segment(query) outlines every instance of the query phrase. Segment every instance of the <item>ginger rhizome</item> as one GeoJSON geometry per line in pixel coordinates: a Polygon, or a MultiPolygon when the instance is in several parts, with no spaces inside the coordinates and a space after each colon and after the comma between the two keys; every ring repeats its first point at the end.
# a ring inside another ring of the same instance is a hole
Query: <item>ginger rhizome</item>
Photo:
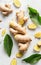
{"type": "Polygon", "coordinates": [[[18,42],[19,51],[23,53],[27,50],[30,44],[31,40],[31,39],[27,34],[26,29],[14,21],[11,21],[9,27],[10,25],[10,32],[14,35],[14,39],[18,42]]]}
{"type": "Polygon", "coordinates": [[[19,22],[16,22],[22,26],[25,24],[23,23],[26,23],[28,19],[24,14],[25,14],[25,12],[21,10],[18,12],[16,12],[17,21],[19,22]]]}
{"type": "Polygon", "coordinates": [[[0,6],[0,10],[4,16],[6,16],[10,14],[10,12],[11,14],[13,10],[11,8],[10,4],[6,4],[2,6],[0,6]]]}

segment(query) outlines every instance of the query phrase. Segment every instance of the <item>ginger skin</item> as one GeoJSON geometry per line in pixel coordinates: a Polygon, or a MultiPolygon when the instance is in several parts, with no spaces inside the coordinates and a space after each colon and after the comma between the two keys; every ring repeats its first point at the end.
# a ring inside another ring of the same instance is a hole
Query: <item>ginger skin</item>
{"type": "Polygon", "coordinates": [[[24,52],[27,50],[30,44],[31,43],[26,42],[25,44],[20,43],[18,44],[19,50],[19,51],[23,53],[24,52]]]}
{"type": "Polygon", "coordinates": [[[30,37],[28,36],[27,35],[25,28],[21,26],[15,22],[11,21],[10,24],[10,32],[14,35],[14,39],[18,42],[19,51],[23,53],[27,50],[29,46],[31,41],[32,41],[30,37]]]}
{"type": "Polygon", "coordinates": [[[26,17],[24,17],[24,11],[20,10],[20,12],[16,12],[16,16],[18,21],[18,24],[22,25],[22,26],[27,22],[28,18],[26,17]]]}
{"type": "Polygon", "coordinates": [[[18,24],[15,22],[11,21],[10,23],[10,27],[11,27],[16,30],[20,33],[22,34],[26,34],[26,30],[18,24]]]}
{"type": "Polygon", "coordinates": [[[16,34],[18,35],[14,35],[16,36],[14,37],[16,41],[23,43],[28,42],[32,41],[31,40],[31,38],[30,38],[26,35],[16,34]]]}
{"type": "Polygon", "coordinates": [[[12,9],[11,9],[9,4],[5,4],[4,6],[0,6],[0,10],[4,16],[8,15],[8,14],[12,13],[12,9]]]}

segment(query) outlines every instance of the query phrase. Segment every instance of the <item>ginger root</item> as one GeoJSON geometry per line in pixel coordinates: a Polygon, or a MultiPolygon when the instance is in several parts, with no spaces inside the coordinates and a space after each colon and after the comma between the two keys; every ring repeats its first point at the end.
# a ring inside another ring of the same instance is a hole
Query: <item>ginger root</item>
{"type": "Polygon", "coordinates": [[[22,27],[24,24],[25,23],[26,23],[28,19],[27,17],[24,17],[24,11],[20,10],[20,12],[16,12],[16,16],[18,21],[18,25],[19,23],[22,27]]]}
{"type": "Polygon", "coordinates": [[[10,33],[11,31],[13,35],[19,34],[18,33],[18,31],[17,31],[12,28],[10,28],[10,33]]]}
{"type": "Polygon", "coordinates": [[[10,32],[14,35],[14,39],[18,42],[19,51],[23,53],[24,52],[28,49],[29,45],[30,45],[31,39],[28,35],[27,37],[26,29],[25,28],[21,26],[17,23],[14,21],[15,22],[11,21],[10,24],[10,32]]]}
{"type": "Polygon", "coordinates": [[[12,11],[12,10],[9,4],[5,4],[4,6],[0,6],[0,10],[4,16],[5,16],[9,15],[12,11]]]}
{"type": "Polygon", "coordinates": [[[14,37],[16,41],[23,43],[28,42],[32,41],[31,40],[31,38],[30,38],[26,35],[16,34],[18,35],[14,35],[16,36],[14,37]]]}
{"type": "Polygon", "coordinates": [[[26,34],[26,30],[14,21],[15,22],[11,21],[10,23],[10,27],[11,27],[16,30],[20,33],[22,34],[26,34]]]}
{"type": "Polygon", "coordinates": [[[20,43],[18,44],[19,48],[19,51],[23,53],[24,52],[27,50],[30,44],[31,43],[27,42],[24,44],[20,43]]]}

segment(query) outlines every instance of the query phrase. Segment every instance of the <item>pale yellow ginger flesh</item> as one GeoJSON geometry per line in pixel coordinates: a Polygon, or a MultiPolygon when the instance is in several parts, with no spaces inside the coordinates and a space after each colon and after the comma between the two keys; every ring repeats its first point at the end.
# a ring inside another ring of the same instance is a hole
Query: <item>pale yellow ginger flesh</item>
{"type": "Polygon", "coordinates": [[[14,37],[16,41],[24,43],[26,42],[30,42],[31,41],[31,37],[30,39],[27,35],[16,34],[18,35],[14,35],[16,36],[14,37]]]}
{"type": "Polygon", "coordinates": [[[6,32],[6,29],[3,29],[2,32],[2,36],[4,36],[6,32]]]}
{"type": "Polygon", "coordinates": [[[41,42],[40,40],[37,44],[40,48],[41,46],[41,42]]]}
{"type": "Polygon", "coordinates": [[[36,25],[32,23],[33,24],[29,24],[28,27],[27,25],[28,29],[33,30],[37,28],[37,26],[36,25]]]}
{"type": "Polygon", "coordinates": [[[13,0],[13,4],[17,7],[19,8],[21,5],[20,0],[13,0]]]}
{"type": "Polygon", "coordinates": [[[4,4],[6,5],[0,6],[0,11],[1,11],[4,16],[5,14],[5,16],[10,14],[10,12],[11,14],[13,10],[11,8],[9,4],[4,4]]]}
{"type": "Polygon", "coordinates": [[[24,13],[25,15],[24,11],[20,10],[19,12],[16,12],[16,15],[18,23],[19,24],[22,26],[27,22],[28,18],[23,16],[25,16],[24,13]]]}
{"type": "Polygon", "coordinates": [[[36,37],[34,38],[41,38],[41,32],[36,32],[34,36],[36,37]]]}
{"type": "Polygon", "coordinates": [[[10,64],[11,65],[17,65],[17,60],[14,58],[13,58],[10,64]]]}
{"type": "Polygon", "coordinates": [[[16,55],[17,58],[20,58],[24,55],[20,52],[18,52],[16,55]]]}
{"type": "Polygon", "coordinates": [[[11,21],[10,23],[10,27],[11,27],[16,30],[20,33],[22,34],[26,34],[26,30],[14,21],[11,21]]]}
{"type": "Polygon", "coordinates": [[[30,44],[31,43],[27,42],[24,44],[20,43],[18,44],[19,48],[19,51],[23,53],[27,50],[30,44]]]}
{"type": "Polygon", "coordinates": [[[37,45],[34,46],[34,51],[39,52],[40,51],[40,47],[37,45]]]}

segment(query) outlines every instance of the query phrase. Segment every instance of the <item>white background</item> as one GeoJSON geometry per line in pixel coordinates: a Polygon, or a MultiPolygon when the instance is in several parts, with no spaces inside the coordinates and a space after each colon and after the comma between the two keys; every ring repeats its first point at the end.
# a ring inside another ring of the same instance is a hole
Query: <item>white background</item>
{"type": "MultiPolygon", "coordinates": [[[[10,65],[11,60],[14,58],[15,58],[17,59],[17,65],[30,65],[23,62],[22,63],[22,59],[29,56],[34,53],[36,52],[33,51],[33,47],[39,40],[35,38],[34,37],[34,33],[38,32],[36,31],[41,31],[41,27],[39,27],[35,30],[34,31],[30,30],[28,30],[27,26],[30,22],[31,24],[31,20],[29,19],[26,26],[27,30],[27,32],[32,39],[31,45],[30,46],[28,50],[24,55],[22,58],[18,59],[16,58],[16,55],[17,51],[18,53],[18,48],[16,42],[13,40],[13,47],[11,56],[9,58],[7,55],[4,51],[3,44],[4,37],[1,36],[2,29],[1,31],[0,29],[0,65],[10,65]]],[[[16,16],[16,11],[24,10],[25,11],[25,15],[29,17],[27,7],[30,6],[36,9],[37,9],[41,16],[41,0],[20,0],[22,5],[21,6],[20,8],[16,8],[13,4],[13,1],[11,0],[0,0],[0,5],[3,6],[3,4],[9,3],[10,5],[11,3],[11,8],[13,9],[13,13],[6,17],[3,16],[1,12],[0,13],[0,19],[2,19],[2,23],[0,23],[0,26],[3,30],[5,28],[6,29],[6,33],[10,34],[11,36],[10,32],[9,31],[9,22],[12,20],[10,19],[15,19],[16,18],[15,14],[16,16]]],[[[41,60],[36,64],[37,65],[41,65],[41,60]]],[[[11,35],[12,38],[13,39],[13,37],[11,35]]],[[[41,50],[40,53],[41,55],[41,50]]],[[[40,40],[41,40],[41,39],[40,38],[40,40]]]]}

